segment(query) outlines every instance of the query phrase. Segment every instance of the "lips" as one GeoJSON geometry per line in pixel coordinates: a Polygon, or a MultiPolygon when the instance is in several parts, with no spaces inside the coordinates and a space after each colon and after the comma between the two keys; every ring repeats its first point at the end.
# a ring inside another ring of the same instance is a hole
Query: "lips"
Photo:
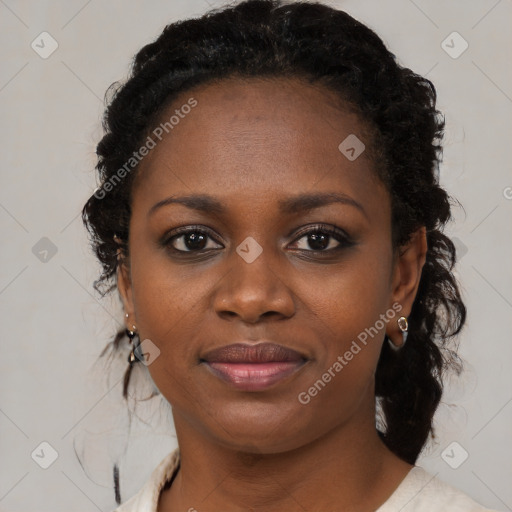
{"type": "Polygon", "coordinates": [[[295,350],[277,344],[264,342],[254,345],[246,343],[238,343],[218,348],[206,353],[200,360],[214,375],[237,388],[246,391],[258,391],[266,389],[296,372],[305,364],[308,359],[295,350]]]}
{"type": "Polygon", "coordinates": [[[283,362],[295,362],[304,359],[298,352],[280,345],[272,343],[262,343],[255,345],[251,345],[244,343],[238,343],[214,349],[208,353],[202,358],[208,362],[237,363],[260,363],[283,362]]]}

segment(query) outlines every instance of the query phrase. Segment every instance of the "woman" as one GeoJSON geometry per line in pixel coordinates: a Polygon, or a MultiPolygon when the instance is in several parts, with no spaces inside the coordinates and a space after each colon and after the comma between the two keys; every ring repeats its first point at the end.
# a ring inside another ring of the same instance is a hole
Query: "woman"
{"type": "MultiPolygon", "coordinates": [[[[315,3],[250,0],[166,27],[157,40],[138,51],[129,81],[117,89],[105,115],[105,134],[97,148],[100,185],[84,207],[83,217],[104,270],[99,283],[117,286],[124,307],[126,330],[118,333],[111,345],[115,353],[132,343],[124,389],[126,398],[132,366],[145,364],[156,387],[172,407],[179,448],[163,460],[143,489],[116,511],[365,511],[485,511],[468,497],[414,465],[432,430],[432,420],[442,394],[441,373],[461,368],[450,342],[464,324],[466,313],[453,273],[455,247],[441,230],[451,216],[449,198],[437,181],[444,123],[436,107],[436,92],[431,82],[400,66],[375,33],[343,12],[315,3]]],[[[116,468],[116,500],[121,502],[116,468]]]]}

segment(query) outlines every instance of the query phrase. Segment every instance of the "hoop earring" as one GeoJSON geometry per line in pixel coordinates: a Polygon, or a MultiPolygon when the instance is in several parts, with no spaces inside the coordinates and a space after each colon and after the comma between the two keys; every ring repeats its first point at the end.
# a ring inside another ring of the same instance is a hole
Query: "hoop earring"
{"type": "Polygon", "coordinates": [[[408,322],[406,317],[402,316],[397,320],[398,327],[402,333],[402,335],[403,339],[402,344],[398,346],[392,343],[388,336],[388,342],[393,351],[397,351],[401,350],[404,346],[406,342],[408,334],[408,322]]]}

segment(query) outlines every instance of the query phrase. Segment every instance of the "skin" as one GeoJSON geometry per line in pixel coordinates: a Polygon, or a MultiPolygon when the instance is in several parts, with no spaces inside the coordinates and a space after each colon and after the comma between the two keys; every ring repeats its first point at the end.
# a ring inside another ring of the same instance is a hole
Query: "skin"
{"type": "Polygon", "coordinates": [[[391,208],[389,192],[376,177],[368,150],[351,162],[337,148],[349,134],[356,134],[370,148],[364,125],[354,112],[337,107],[333,92],[295,79],[279,79],[226,80],[221,84],[202,85],[179,96],[162,115],[163,121],[192,96],[199,104],[142,160],[134,186],[128,258],[118,269],[118,287],[128,316],[127,326],[136,325],[141,340],[150,339],[162,352],[148,367],[154,382],[172,406],[182,465],[171,488],[160,495],[159,512],[195,509],[199,512],[238,511],[373,511],[386,501],[412,467],[387,450],[375,431],[374,376],[385,333],[398,346],[403,340],[396,319],[409,315],[418,287],[427,249],[425,228],[419,229],[400,253],[391,247],[391,208]],[[262,392],[239,391],[214,376],[198,360],[206,351],[242,340],[271,340],[306,354],[308,361],[299,371],[262,392]],[[397,302],[403,309],[305,406],[296,397],[311,387],[361,333],[397,302]],[[318,192],[345,194],[359,203],[364,211],[350,204],[332,203],[290,214],[279,213],[279,201],[302,194],[318,192]],[[203,213],[174,202],[149,213],[155,204],[171,196],[185,196],[204,193],[215,197],[227,210],[223,213],[203,213]],[[165,234],[181,226],[198,226],[211,231],[201,254],[172,252],[172,247],[187,251],[187,235],[161,244],[165,234]],[[324,253],[314,253],[306,232],[319,225],[343,229],[354,243],[348,246],[328,235],[324,253]],[[250,235],[264,250],[252,263],[247,263],[235,250],[250,235]]]}

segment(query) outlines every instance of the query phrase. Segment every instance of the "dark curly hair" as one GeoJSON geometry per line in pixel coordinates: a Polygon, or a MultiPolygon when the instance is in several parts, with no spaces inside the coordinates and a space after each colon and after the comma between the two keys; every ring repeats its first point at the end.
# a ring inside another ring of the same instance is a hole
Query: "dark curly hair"
{"type": "MultiPolygon", "coordinates": [[[[442,395],[444,373],[450,369],[460,374],[463,364],[448,342],[463,328],[467,313],[452,271],[456,258],[454,244],[441,230],[451,218],[451,198],[439,185],[439,164],[441,160],[444,118],[436,108],[436,90],[429,80],[398,64],[395,57],[373,31],[344,12],[314,2],[286,2],[279,0],[247,0],[219,9],[215,9],[196,19],[189,19],[168,25],[154,42],[143,47],[135,56],[129,78],[124,84],[115,83],[109,88],[103,124],[105,134],[97,146],[99,187],[83,207],[83,220],[91,235],[92,243],[103,270],[94,287],[103,295],[115,288],[119,249],[128,256],[128,246],[131,192],[137,166],[114,184],[112,180],[150,133],[165,108],[181,93],[199,85],[234,77],[299,78],[334,91],[342,103],[355,110],[371,134],[369,148],[377,177],[386,185],[392,205],[392,247],[399,250],[419,227],[426,227],[428,249],[419,287],[409,318],[410,328],[406,347],[395,354],[384,342],[376,373],[376,395],[381,423],[379,434],[391,451],[413,465],[433,431],[433,417],[442,395]]],[[[121,351],[126,331],[120,330],[101,355],[111,346],[112,354],[121,351]]],[[[126,400],[131,370],[130,365],[125,374],[123,395],[126,400]]]]}

